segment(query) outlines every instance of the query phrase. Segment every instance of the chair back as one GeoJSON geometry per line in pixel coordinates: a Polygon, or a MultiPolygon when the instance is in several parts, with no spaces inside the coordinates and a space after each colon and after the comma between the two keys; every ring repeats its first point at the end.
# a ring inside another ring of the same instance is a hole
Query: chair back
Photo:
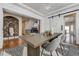
{"type": "Polygon", "coordinates": [[[61,42],[61,44],[65,42],[65,37],[63,33],[61,36],[60,44],[61,42]]]}
{"type": "Polygon", "coordinates": [[[59,45],[60,44],[61,36],[61,34],[59,37],[55,39],[51,42],[50,43],[47,47],[46,50],[49,51],[53,52],[59,45]]]}

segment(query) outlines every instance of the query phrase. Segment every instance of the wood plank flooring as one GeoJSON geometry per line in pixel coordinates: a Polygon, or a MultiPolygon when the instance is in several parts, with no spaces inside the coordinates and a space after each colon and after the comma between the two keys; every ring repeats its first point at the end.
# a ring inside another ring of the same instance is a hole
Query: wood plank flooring
{"type": "Polygon", "coordinates": [[[24,40],[20,39],[13,39],[9,40],[4,40],[3,43],[3,48],[1,49],[0,50],[1,51],[5,49],[14,48],[20,45],[23,45],[24,44],[24,40]]]}

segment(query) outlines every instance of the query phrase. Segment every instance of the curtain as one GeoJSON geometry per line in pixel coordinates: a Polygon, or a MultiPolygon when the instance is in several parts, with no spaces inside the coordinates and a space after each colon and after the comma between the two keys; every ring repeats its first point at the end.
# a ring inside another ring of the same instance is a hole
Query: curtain
{"type": "Polygon", "coordinates": [[[57,33],[61,32],[61,20],[59,16],[57,16],[49,19],[50,29],[57,33]]]}

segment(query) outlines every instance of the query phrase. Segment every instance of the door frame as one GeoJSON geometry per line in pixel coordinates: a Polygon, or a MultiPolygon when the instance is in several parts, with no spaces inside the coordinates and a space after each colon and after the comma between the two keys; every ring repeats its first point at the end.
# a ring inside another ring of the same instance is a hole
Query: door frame
{"type": "MultiPolygon", "coordinates": [[[[76,44],[76,12],[72,12],[72,13],[65,14],[63,17],[64,18],[64,21],[65,21],[65,16],[69,16],[69,15],[75,15],[75,20],[74,21],[75,21],[75,24],[74,24],[75,26],[74,26],[75,27],[75,30],[74,30],[75,32],[74,32],[74,36],[75,36],[74,42],[73,43],[76,44]]],[[[65,22],[64,23],[65,23],[65,22]]]]}

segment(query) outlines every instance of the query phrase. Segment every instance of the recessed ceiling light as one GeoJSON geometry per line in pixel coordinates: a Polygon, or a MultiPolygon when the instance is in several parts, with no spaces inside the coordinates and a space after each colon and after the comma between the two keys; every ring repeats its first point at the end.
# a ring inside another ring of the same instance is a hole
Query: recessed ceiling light
{"type": "Polygon", "coordinates": [[[50,6],[46,6],[45,9],[48,10],[52,7],[50,6]]]}

